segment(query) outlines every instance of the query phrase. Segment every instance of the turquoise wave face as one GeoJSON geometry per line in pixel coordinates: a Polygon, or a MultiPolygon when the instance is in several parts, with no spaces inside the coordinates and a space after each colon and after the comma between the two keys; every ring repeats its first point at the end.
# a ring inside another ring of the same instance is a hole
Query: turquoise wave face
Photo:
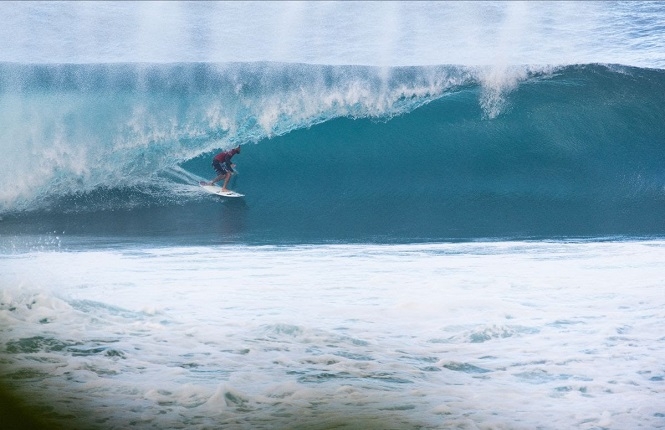
{"type": "MultiPolygon", "coordinates": [[[[19,198],[5,207],[5,229],[29,221],[56,229],[65,222],[68,230],[141,234],[157,229],[167,234],[229,238],[242,241],[404,241],[478,238],[655,235],[665,234],[661,213],[665,210],[665,100],[665,71],[593,65],[538,71],[516,70],[494,79],[485,71],[446,67],[392,69],[328,67],[266,64],[229,66],[221,72],[202,65],[154,69],[141,79],[125,75],[125,88],[112,96],[102,90],[116,86],[109,77],[86,89],[61,79],[57,85],[70,86],[67,92],[42,91],[32,82],[13,92],[8,83],[3,96],[66,99],[65,95],[107,106],[107,115],[73,109],[52,122],[51,132],[65,127],[60,140],[41,146],[56,164],[47,186],[36,186],[33,196],[19,198]],[[242,202],[212,201],[196,189],[196,180],[215,176],[209,162],[217,150],[241,143],[243,152],[235,158],[240,173],[230,185],[247,196],[242,202]],[[181,212],[198,221],[184,225],[176,220],[181,212]],[[103,221],[112,210],[114,222],[88,221],[91,212],[103,221]],[[102,128],[97,134],[87,120],[102,128]]],[[[14,179],[34,174],[41,161],[33,161],[23,173],[15,170],[14,179]]],[[[34,138],[25,149],[35,155],[34,138]]]]}
{"type": "Polygon", "coordinates": [[[341,67],[255,63],[250,64],[116,65],[0,65],[0,148],[5,156],[6,167],[0,174],[0,211],[40,209],[45,199],[94,192],[100,188],[119,188],[148,186],[159,174],[203,153],[258,141],[325,122],[338,117],[387,118],[408,112],[461,86],[468,85],[472,78],[468,70],[449,67],[384,69],[367,67],[341,67]]]}

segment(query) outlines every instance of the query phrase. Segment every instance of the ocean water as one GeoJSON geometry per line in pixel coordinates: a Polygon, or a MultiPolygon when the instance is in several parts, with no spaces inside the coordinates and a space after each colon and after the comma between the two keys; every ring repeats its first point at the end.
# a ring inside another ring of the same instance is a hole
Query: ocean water
{"type": "Polygon", "coordinates": [[[3,2],[0,47],[0,428],[161,429],[167,428],[586,429],[665,428],[665,270],[665,4],[651,2],[3,2]],[[219,151],[241,146],[230,187],[246,197],[225,200],[202,192],[197,182],[214,177],[210,159],[219,151]]]}

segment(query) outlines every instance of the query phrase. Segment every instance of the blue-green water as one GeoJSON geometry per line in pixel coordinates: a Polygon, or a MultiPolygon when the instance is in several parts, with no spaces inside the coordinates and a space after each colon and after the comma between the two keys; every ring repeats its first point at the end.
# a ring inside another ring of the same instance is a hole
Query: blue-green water
{"type": "Polygon", "coordinates": [[[6,189],[0,228],[5,234],[26,233],[108,236],[164,236],[196,243],[405,242],[492,238],[529,238],[661,236],[665,231],[665,122],[665,73],[661,70],[598,65],[572,66],[536,71],[520,69],[507,73],[515,79],[514,87],[486,87],[475,69],[455,67],[369,68],[266,64],[245,64],[221,67],[200,64],[152,66],[3,66],[4,75],[20,76],[3,87],[4,115],[5,134],[17,135],[7,159],[17,161],[2,174],[6,189]],[[241,145],[244,151],[234,159],[240,172],[230,186],[247,195],[243,200],[221,200],[199,192],[197,179],[214,177],[210,159],[220,148],[241,145]],[[38,123],[37,134],[13,123],[16,115],[38,123]],[[23,162],[27,170],[21,180],[18,170],[23,162]]]}
{"type": "Polygon", "coordinates": [[[665,2],[116,2],[0,2],[0,308],[0,428],[133,429],[612,429],[665,428],[665,337],[665,216],[665,2]],[[203,192],[197,183],[214,175],[210,160],[219,151],[241,145],[230,187],[247,195],[242,199],[221,199],[203,192]]]}

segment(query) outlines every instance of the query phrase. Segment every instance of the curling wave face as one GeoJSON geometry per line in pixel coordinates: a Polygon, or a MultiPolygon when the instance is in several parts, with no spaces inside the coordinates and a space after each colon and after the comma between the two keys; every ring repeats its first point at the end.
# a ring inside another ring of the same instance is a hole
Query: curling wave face
{"type": "Polygon", "coordinates": [[[295,229],[300,214],[307,214],[307,229],[314,238],[332,234],[332,238],[377,237],[439,238],[482,235],[663,234],[664,225],[654,213],[661,213],[664,205],[665,118],[665,73],[661,70],[595,65],[542,68],[514,67],[497,74],[495,69],[445,66],[392,68],[262,63],[232,64],[120,65],[1,65],[0,138],[6,165],[0,174],[0,208],[5,217],[39,213],[76,213],[185,205],[202,199],[192,184],[198,178],[211,176],[210,157],[219,149],[244,144],[237,185],[252,210],[248,225],[282,231],[295,229]]]}

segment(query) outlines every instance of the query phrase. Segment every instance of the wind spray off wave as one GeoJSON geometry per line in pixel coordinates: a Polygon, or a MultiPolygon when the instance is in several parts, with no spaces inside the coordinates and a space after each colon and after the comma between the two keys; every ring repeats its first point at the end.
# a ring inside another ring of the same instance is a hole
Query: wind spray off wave
{"type": "Polygon", "coordinates": [[[5,218],[26,213],[84,213],[190,204],[202,198],[187,185],[211,178],[210,158],[217,150],[245,144],[238,186],[252,209],[247,225],[294,232],[294,218],[306,211],[321,224],[312,229],[350,240],[379,236],[446,238],[482,235],[660,234],[663,184],[663,41],[661,24],[665,11],[661,2],[406,3],[144,3],[100,3],[11,4],[3,32],[12,32],[0,56],[0,108],[0,148],[4,156],[0,177],[0,212],[5,218]],[[362,214],[381,214],[382,219],[365,226],[362,214]],[[112,18],[102,35],[97,31],[100,18],[112,18]],[[393,227],[408,216],[409,226],[393,227]],[[291,187],[286,195],[274,191],[291,187]],[[53,38],[63,43],[50,47],[53,38]]]}
{"type": "Polygon", "coordinates": [[[472,73],[467,69],[446,67],[387,69],[368,67],[343,67],[254,63],[246,64],[204,65],[200,64],[153,66],[129,65],[3,65],[0,69],[0,126],[0,141],[7,165],[0,175],[0,211],[29,209],[46,197],[88,192],[100,187],[131,187],[155,180],[155,175],[206,152],[259,140],[315,125],[337,117],[369,117],[386,119],[412,110],[430,101],[474,82],[472,73]]]}
{"type": "Polygon", "coordinates": [[[0,3],[0,14],[4,17],[0,32],[0,61],[24,63],[97,63],[252,62],[261,61],[342,65],[407,66],[449,64],[475,66],[554,65],[610,63],[642,67],[665,68],[665,40],[662,27],[665,4],[657,1],[625,2],[608,1],[586,2],[313,2],[104,2],[0,3]]]}

